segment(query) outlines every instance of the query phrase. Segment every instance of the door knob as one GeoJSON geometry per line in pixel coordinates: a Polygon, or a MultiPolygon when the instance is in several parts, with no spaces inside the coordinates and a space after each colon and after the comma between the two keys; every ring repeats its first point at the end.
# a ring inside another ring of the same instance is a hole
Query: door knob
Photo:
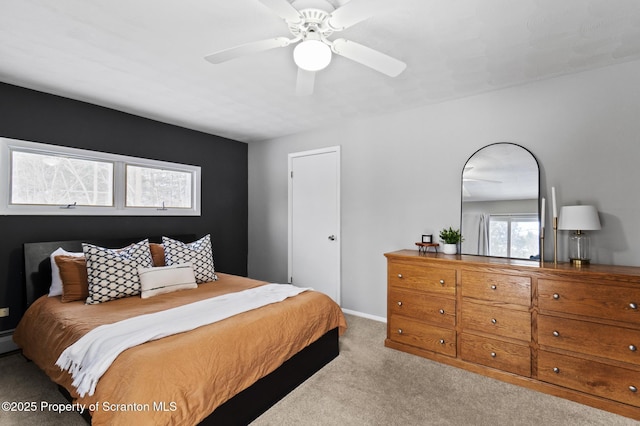
{"type": "Polygon", "coordinates": [[[335,241],[336,240],[336,236],[335,235],[331,235],[327,238],[331,241],[335,241]]]}

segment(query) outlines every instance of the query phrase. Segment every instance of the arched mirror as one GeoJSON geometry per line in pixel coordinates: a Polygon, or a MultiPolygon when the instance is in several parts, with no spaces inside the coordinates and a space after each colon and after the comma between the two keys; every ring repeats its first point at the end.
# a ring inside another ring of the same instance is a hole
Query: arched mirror
{"type": "Polygon", "coordinates": [[[521,259],[539,259],[539,219],[539,169],[538,162],[530,151],[516,144],[510,143],[495,143],[476,151],[467,161],[462,172],[462,184],[461,232],[464,238],[461,247],[461,254],[468,254],[521,259]]]}

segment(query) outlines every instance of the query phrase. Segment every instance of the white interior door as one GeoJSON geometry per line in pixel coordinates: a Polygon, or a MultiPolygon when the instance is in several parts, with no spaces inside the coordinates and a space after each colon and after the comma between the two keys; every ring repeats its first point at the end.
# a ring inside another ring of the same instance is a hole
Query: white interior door
{"type": "Polygon", "coordinates": [[[340,153],[339,146],[325,149],[289,154],[289,276],[292,284],[302,287],[310,287],[326,294],[339,304],[340,300],[340,153]]]}

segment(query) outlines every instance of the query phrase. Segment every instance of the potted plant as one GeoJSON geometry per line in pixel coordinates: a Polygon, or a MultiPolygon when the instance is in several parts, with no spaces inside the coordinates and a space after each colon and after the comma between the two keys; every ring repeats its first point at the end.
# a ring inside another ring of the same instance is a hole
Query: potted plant
{"type": "Polygon", "coordinates": [[[458,243],[462,242],[463,238],[461,234],[459,228],[454,230],[451,226],[447,229],[445,228],[441,230],[439,235],[440,239],[444,244],[443,249],[444,254],[457,254],[457,247],[458,243]]]}

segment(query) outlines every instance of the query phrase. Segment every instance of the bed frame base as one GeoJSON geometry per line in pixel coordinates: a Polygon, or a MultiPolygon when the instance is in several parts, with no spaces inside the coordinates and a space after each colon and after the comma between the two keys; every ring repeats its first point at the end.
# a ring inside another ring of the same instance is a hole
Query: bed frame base
{"type": "Polygon", "coordinates": [[[285,362],[277,369],[261,379],[220,406],[210,415],[202,421],[200,425],[245,425],[254,420],[336,357],[339,353],[338,338],[338,329],[335,328],[285,362]]]}
{"type": "MultiPolygon", "coordinates": [[[[199,424],[202,426],[221,425],[247,425],[254,420],[332,360],[339,355],[338,329],[334,328],[285,362],[276,370],[264,377],[217,408],[199,424]]],[[[63,386],[57,386],[60,391],[68,401],[72,401],[71,395],[63,386]]],[[[85,411],[80,414],[90,425],[91,419],[89,411],[85,411]]]]}

